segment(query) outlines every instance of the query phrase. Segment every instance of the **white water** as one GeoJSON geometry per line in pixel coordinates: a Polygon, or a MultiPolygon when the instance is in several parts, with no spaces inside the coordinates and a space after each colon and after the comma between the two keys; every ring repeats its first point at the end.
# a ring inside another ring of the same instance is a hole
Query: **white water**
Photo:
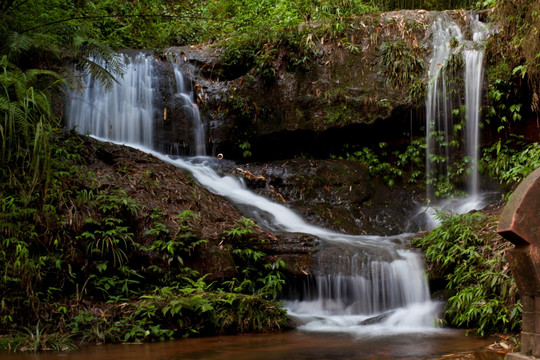
{"type": "Polygon", "coordinates": [[[484,52],[483,43],[489,35],[489,28],[472,15],[467,18],[473,38],[467,41],[458,25],[446,14],[442,13],[431,29],[432,49],[432,57],[428,74],[429,80],[426,101],[426,195],[429,205],[421,208],[420,212],[426,215],[426,227],[430,229],[439,224],[436,213],[450,211],[454,213],[462,213],[481,208],[485,206],[484,195],[479,193],[479,173],[478,169],[479,153],[479,131],[481,116],[481,107],[482,87],[484,72],[484,52]],[[457,56],[461,54],[463,58],[465,68],[464,73],[464,90],[458,89],[464,93],[466,113],[464,135],[463,140],[466,150],[465,154],[468,160],[467,194],[466,198],[434,201],[434,189],[432,181],[440,176],[450,177],[449,166],[452,160],[451,148],[448,143],[454,138],[454,117],[452,113],[454,109],[459,109],[460,103],[455,104],[452,93],[457,90],[448,85],[446,67],[452,56],[457,56]]]}
{"type": "Polygon", "coordinates": [[[109,90],[104,85],[89,76],[83,78],[83,94],[71,93],[68,99],[67,112],[67,126],[71,129],[75,128],[78,132],[84,134],[88,133],[115,141],[152,147],[154,138],[153,132],[155,112],[154,102],[155,98],[155,81],[154,68],[155,62],[154,58],[140,52],[135,58],[125,55],[119,55],[123,61],[125,74],[123,77],[119,77],[109,90]]]}
{"type": "Polygon", "coordinates": [[[195,150],[193,155],[198,156],[202,156],[206,155],[206,134],[203,122],[201,120],[199,109],[193,98],[193,92],[186,90],[184,78],[177,61],[172,60],[172,64],[176,83],[176,92],[175,97],[183,102],[183,108],[186,113],[187,117],[191,119],[192,125],[192,131],[194,139],[194,146],[195,150]]]}
{"type": "Polygon", "coordinates": [[[483,43],[487,38],[489,34],[487,27],[475,17],[470,16],[471,29],[473,33],[473,42],[469,44],[469,48],[464,50],[463,54],[465,63],[465,94],[466,116],[466,126],[467,130],[466,139],[467,153],[470,158],[470,178],[468,186],[468,193],[472,196],[477,195],[479,190],[479,177],[478,172],[479,150],[479,126],[480,124],[482,87],[484,74],[484,52],[483,43]]]}
{"type": "Polygon", "coordinates": [[[294,233],[304,233],[319,237],[326,248],[337,248],[342,254],[332,262],[332,273],[314,275],[310,278],[315,285],[315,292],[309,290],[302,293],[306,300],[290,299],[285,302],[290,315],[304,324],[298,328],[306,331],[347,332],[358,334],[386,335],[399,333],[430,332],[441,331],[436,325],[436,319],[440,310],[439,304],[431,301],[420,255],[407,247],[411,234],[384,237],[378,236],[359,236],[342,234],[309,224],[287,207],[273,202],[246,189],[242,182],[233,176],[220,176],[212,169],[211,164],[215,159],[200,157],[192,161],[180,158],[174,158],[144,147],[126,144],[153,155],[160,160],[189,171],[200,184],[214,193],[225,197],[236,204],[246,205],[255,210],[252,214],[263,219],[271,219],[272,229],[294,233]],[[389,314],[380,321],[371,325],[361,325],[360,322],[381,314],[389,314]],[[390,261],[369,260],[379,256],[390,261]]]}
{"type": "MultiPolygon", "coordinates": [[[[81,93],[71,92],[67,100],[67,127],[83,134],[88,133],[98,137],[124,143],[142,145],[148,148],[156,149],[156,129],[171,116],[167,114],[167,109],[157,109],[156,100],[164,95],[159,93],[159,72],[157,68],[157,59],[151,54],[140,52],[133,56],[126,54],[119,54],[123,64],[125,74],[117,79],[111,88],[107,89],[104,85],[89,76],[81,76],[83,90],[81,93]]],[[[177,61],[173,56],[170,62],[174,75],[174,88],[172,95],[176,101],[181,102],[181,108],[186,118],[190,120],[193,136],[191,150],[191,155],[200,156],[206,154],[206,135],[204,125],[201,119],[199,109],[193,98],[193,93],[187,86],[177,61]]]]}
{"type": "Polygon", "coordinates": [[[455,51],[452,41],[462,42],[463,36],[459,27],[446,13],[442,13],[440,17],[434,22],[430,30],[431,36],[432,55],[428,72],[428,84],[426,102],[426,175],[427,182],[426,189],[428,199],[432,199],[434,191],[430,180],[436,177],[440,174],[448,175],[447,162],[437,162],[432,159],[436,156],[444,156],[445,160],[449,158],[448,146],[440,146],[441,141],[436,138],[442,134],[444,138],[444,142],[448,143],[449,137],[449,131],[451,131],[453,126],[452,117],[452,101],[447,84],[445,73],[445,67],[450,57],[455,51]]]}
{"type": "MultiPolygon", "coordinates": [[[[93,88],[87,88],[83,95],[89,103],[72,101],[68,126],[90,132],[103,141],[112,141],[130,146],[151,154],[163,161],[189,171],[200,184],[214,193],[225,197],[249,211],[249,216],[256,218],[258,223],[272,230],[310,234],[320,239],[322,246],[320,254],[330,254],[330,261],[322,262],[316,272],[309,277],[312,288],[301,291],[299,297],[291,296],[287,303],[290,314],[303,322],[302,330],[311,331],[345,331],[349,332],[378,331],[386,335],[395,332],[416,332],[435,331],[434,320],[437,316],[438,305],[430,300],[428,286],[419,254],[407,248],[411,234],[405,234],[391,237],[346,235],[306,223],[301,217],[285,206],[275,203],[248,190],[238,178],[231,176],[220,176],[211,168],[215,159],[197,157],[190,160],[175,158],[155,151],[151,141],[138,141],[139,137],[133,137],[126,132],[101,131],[104,122],[116,129],[116,109],[110,101],[111,96],[105,91],[96,92],[93,88]],[[89,118],[84,109],[103,102],[109,105],[89,118]],[[381,314],[386,314],[374,325],[363,325],[358,323],[381,314]],[[95,127],[87,126],[87,122],[102,125],[95,127]],[[126,137],[115,136],[118,132],[126,137]]],[[[175,68],[176,91],[185,107],[196,108],[196,103],[188,103],[182,86],[184,82],[175,68]]],[[[145,138],[152,128],[138,129],[138,116],[133,116],[125,119],[128,129],[137,128],[145,138]],[[135,121],[130,125],[129,120],[135,121]]],[[[114,99],[120,103],[127,102],[122,97],[122,90],[118,89],[114,99]]],[[[132,111],[148,112],[152,110],[138,110],[138,104],[134,101],[132,111]]],[[[131,84],[125,87],[125,97],[132,93],[131,84]]],[[[131,78],[130,71],[137,71],[132,67],[124,77],[131,78]]]]}
{"type": "Polygon", "coordinates": [[[454,121],[453,110],[460,108],[460,103],[455,104],[452,94],[455,90],[464,92],[466,113],[465,118],[465,135],[463,140],[466,148],[466,155],[469,159],[469,175],[467,181],[467,191],[472,198],[478,194],[479,185],[478,164],[479,130],[484,61],[483,41],[488,37],[489,33],[487,26],[479,21],[477,17],[469,16],[469,24],[472,34],[472,40],[466,40],[458,25],[446,14],[442,13],[438,19],[434,22],[430,31],[431,35],[432,56],[428,73],[429,80],[426,101],[426,158],[427,198],[431,200],[434,194],[432,180],[439,176],[449,176],[449,165],[452,160],[449,143],[453,139],[454,121]],[[464,90],[456,89],[448,85],[449,80],[446,67],[452,57],[460,54],[463,58],[465,67],[464,74],[464,90]]]}
{"type": "Polygon", "coordinates": [[[475,210],[481,209],[490,203],[495,199],[500,197],[499,193],[489,192],[482,192],[474,195],[470,195],[464,198],[450,198],[432,202],[426,206],[422,206],[413,218],[414,221],[420,224],[423,229],[430,230],[437,226],[441,223],[439,216],[440,213],[447,214],[463,214],[475,210]]]}

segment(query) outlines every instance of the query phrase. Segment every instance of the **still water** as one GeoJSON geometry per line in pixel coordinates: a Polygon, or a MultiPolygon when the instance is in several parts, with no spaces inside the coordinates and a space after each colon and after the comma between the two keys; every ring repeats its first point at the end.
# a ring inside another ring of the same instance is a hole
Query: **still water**
{"type": "Polygon", "coordinates": [[[103,360],[229,360],[276,360],[285,359],[289,360],[312,359],[342,360],[365,359],[459,359],[502,360],[504,355],[486,351],[485,347],[492,343],[492,339],[486,339],[470,336],[464,336],[464,331],[448,330],[435,334],[421,334],[392,336],[386,337],[382,336],[372,337],[368,335],[357,337],[346,334],[312,333],[295,330],[281,333],[258,335],[226,336],[179,340],[161,343],[104,345],[98,346],[85,346],[74,352],[64,353],[45,352],[34,354],[28,353],[0,354],[0,360],[44,360],[53,359],[80,360],[98,359],[103,360]]]}

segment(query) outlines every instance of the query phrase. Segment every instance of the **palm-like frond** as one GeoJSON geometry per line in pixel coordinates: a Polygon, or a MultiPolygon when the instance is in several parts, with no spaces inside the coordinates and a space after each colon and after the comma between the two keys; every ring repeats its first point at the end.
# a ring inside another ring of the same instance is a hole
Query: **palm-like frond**
{"type": "Polygon", "coordinates": [[[82,71],[89,74],[98,81],[109,87],[116,81],[115,76],[123,76],[123,64],[118,54],[105,44],[95,39],[86,39],[76,35],[73,39],[72,60],[78,70],[82,71]]]}
{"type": "Polygon", "coordinates": [[[16,32],[11,32],[8,37],[7,46],[9,50],[10,57],[14,55],[17,56],[24,52],[29,50],[34,44],[33,38],[29,36],[24,34],[20,34],[16,32]]]}

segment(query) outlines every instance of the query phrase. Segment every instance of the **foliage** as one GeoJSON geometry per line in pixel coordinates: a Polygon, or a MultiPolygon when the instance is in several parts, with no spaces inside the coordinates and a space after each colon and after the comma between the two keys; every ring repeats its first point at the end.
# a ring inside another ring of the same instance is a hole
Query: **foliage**
{"type": "MultiPolygon", "coordinates": [[[[540,44],[537,39],[540,29],[540,1],[518,0],[499,0],[496,4],[494,17],[502,26],[497,35],[492,38],[493,46],[491,47],[496,66],[506,66],[514,78],[514,87],[519,88],[519,82],[526,81],[530,90],[531,100],[530,110],[538,115],[540,111],[540,44]]],[[[506,79],[501,76],[502,81],[506,79]]]]}
{"type": "Polygon", "coordinates": [[[482,160],[484,169],[491,178],[496,179],[502,184],[511,185],[519,183],[528,175],[537,168],[540,167],[540,143],[526,143],[517,139],[512,139],[503,143],[501,139],[490,147],[484,149],[482,160]]]}
{"type": "MultiPolygon", "coordinates": [[[[489,104],[486,111],[486,122],[497,129],[501,136],[507,138],[511,135],[514,124],[519,123],[523,118],[525,108],[522,103],[523,98],[519,93],[523,91],[522,86],[517,86],[522,80],[511,71],[510,64],[507,60],[494,63],[487,67],[486,71],[488,80],[488,94],[489,104]]],[[[494,46],[498,46],[491,42],[489,48],[493,48],[494,46]]]]}
{"type": "MultiPolygon", "coordinates": [[[[167,262],[169,266],[174,262],[180,265],[184,265],[183,257],[191,255],[191,252],[198,246],[207,241],[200,238],[200,234],[194,233],[192,228],[188,222],[199,217],[199,215],[189,210],[185,210],[175,217],[178,227],[174,234],[170,235],[169,231],[163,223],[159,222],[154,222],[154,227],[146,232],[147,235],[152,235],[155,239],[152,245],[144,250],[160,252],[167,262]]],[[[155,213],[152,216],[154,220],[159,219],[159,215],[155,213]]]]}
{"type": "Polygon", "coordinates": [[[440,274],[444,277],[449,294],[444,318],[450,326],[469,328],[471,332],[486,335],[496,332],[518,331],[521,323],[521,306],[516,285],[512,277],[504,257],[505,241],[496,239],[497,219],[490,218],[479,212],[460,215],[448,214],[442,212],[438,214],[441,224],[424,237],[413,240],[413,245],[420,247],[424,250],[430,269],[430,276],[434,277],[440,274]]]}
{"type": "Polygon", "coordinates": [[[410,9],[442,10],[450,9],[471,8],[478,6],[487,6],[477,2],[477,0],[402,0],[374,0],[373,2],[379,9],[389,11],[389,10],[410,9]]]}
{"type": "Polygon", "coordinates": [[[129,303],[109,305],[106,316],[100,313],[82,310],[75,314],[67,326],[70,332],[85,342],[102,343],[124,341],[136,342],[149,341],[162,341],[182,337],[232,333],[263,332],[283,327],[286,321],[285,311],[273,302],[264,299],[259,295],[248,295],[229,293],[218,290],[212,290],[212,286],[201,278],[187,282],[181,286],[163,286],[145,294],[129,303]]]}
{"type": "Polygon", "coordinates": [[[138,317],[144,316],[149,319],[155,318],[154,322],[165,325],[168,329],[173,329],[175,336],[181,336],[200,335],[232,332],[237,333],[269,331],[267,329],[278,329],[283,326],[285,319],[285,311],[273,303],[263,299],[261,295],[247,295],[224,292],[220,291],[208,292],[209,286],[200,280],[180,289],[176,288],[163,288],[154,294],[145,297],[135,313],[138,317]]]}
{"type": "MultiPolygon", "coordinates": [[[[425,72],[425,68],[423,59],[425,55],[425,49],[416,43],[406,43],[404,39],[396,41],[388,41],[383,43],[380,48],[382,55],[381,60],[382,70],[381,72],[384,78],[398,91],[404,91],[411,100],[420,101],[424,99],[425,89],[424,83],[422,76],[425,72]]],[[[407,38],[415,39],[414,37],[408,36],[407,38]]]]}
{"type": "MultiPolygon", "coordinates": [[[[56,26],[43,31],[36,23],[36,14],[41,14],[38,21],[49,22],[72,12],[68,3],[54,0],[48,2],[37,0],[30,2],[3,2],[0,11],[0,235],[0,254],[4,276],[0,280],[0,291],[2,298],[0,312],[2,328],[18,322],[24,317],[30,322],[37,318],[42,306],[62,295],[64,285],[73,283],[74,275],[68,263],[77,257],[72,236],[66,228],[64,219],[74,201],[70,179],[84,177],[87,172],[81,170],[80,143],[74,138],[62,133],[59,114],[60,103],[67,80],[59,73],[65,66],[64,60],[71,61],[78,59],[80,64],[84,63],[83,56],[90,56],[97,45],[90,46],[88,41],[79,41],[77,46],[73,46],[76,29],[72,27],[56,26]]],[[[100,53],[106,55],[103,46],[100,53]]]]}
{"type": "MultiPolygon", "coordinates": [[[[368,147],[364,147],[360,150],[350,153],[346,151],[345,156],[330,156],[333,158],[345,159],[351,161],[358,161],[363,163],[369,167],[371,173],[380,177],[391,187],[402,178],[409,183],[416,183],[423,178],[424,172],[423,173],[425,153],[425,139],[414,139],[403,151],[397,150],[389,152],[387,148],[388,144],[383,142],[379,143],[379,149],[378,154],[372,149],[368,147]]],[[[349,146],[345,145],[345,150],[348,150],[349,146]]]]}
{"type": "Polygon", "coordinates": [[[28,70],[24,72],[8,61],[5,55],[0,60],[0,139],[1,143],[0,161],[2,168],[0,175],[0,180],[15,187],[21,180],[29,182],[23,185],[30,191],[26,196],[31,196],[34,190],[46,194],[51,175],[51,151],[48,137],[55,125],[55,120],[51,107],[51,92],[58,91],[63,83],[61,77],[55,72],[43,70],[28,70]]]}
{"type": "Polygon", "coordinates": [[[93,197],[92,191],[85,193],[84,200],[87,206],[92,207],[96,207],[103,216],[101,220],[90,218],[86,219],[82,234],[76,238],[86,243],[86,248],[87,254],[91,257],[95,256],[101,260],[112,260],[114,268],[121,268],[127,260],[127,252],[133,241],[133,233],[129,229],[121,218],[121,213],[126,211],[132,214],[136,215],[140,207],[134,200],[128,197],[125,191],[121,190],[114,190],[110,192],[99,191],[97,196],[93,197]]]}
{"type": "Polygon", "coordinates": [[[242,156],[245,158],[247,158],[251,157],[252,154],[250,150],[251,146],[251,144],[247,141],[245,141],[240,144],[239,143],[239,148],[243,150],[242,156]]]}
{"type": "MultiPolygon", "coordinates": [[[[72,339],[96,342],[161,340],[182,336],[229,332],[261,331],[280,328],[285,322],[285,312],[274,300],[284,285],[282,260],[268,257],[260,248],[264,246],[252,221],[244,219],[221,235],[235,262],[236,276],[208,284],[203,276],[186,266],[186,262],[204,241],[195,226],[200,216],[188,210],[168,219],[159,209],[150,211],[135,200],[131,193],[100,182],[84,167],[82,139],[59,131],[62,91],[67,84],[76,88],[76,80],[69,68],[89,70],[102,82],[110,84],[122,69],[110,47],[158,48],[204,42],[223,44],[225,65],[235,69],[246,67],[270,85],[282,70],[276,64],[283,60],[288,69],[306,69],[311,61],[322,53],[325,38],[344,40],[356,15],[375,10],[371,3],[358,0],[295,0],[168,1],[164,0],[134,2],[58,0],[0,1],[0,237],[0,326],[4,334],[18,327],[7,346],[30,350],[70,348],[72,339]],[[138,262],[143,255],[154,259],[151,265],[138,262]],[[139,238],[135,234],[144,221],[146,233],[139,238]]],[[[350,156],[371,163],[390,185],[407,169],[413,182],[419,178],[421,142],[403,152],[387,154],[394,162],[379,160],[368,150],[350,156]]],[[[419,65],[403,46],[386,44],[386,71],[397,73],[394,86],[416,85],[409,73],[419,65]]],[[[239,99],[237,109],[250,121],[258,121],[262,109],[239,99]]],[[[530,59],[514,67],[516,74],[533,74],[535,63],[530,59]]],[[[247,157],[252,149],[247,138],[240,146],[247,157]]],[[[393,8],[395,3],[379,2],[380,9],[393,8]]],[[[352,42],[343,44],[352,52],[359,51],[352,42]]],[[[428,2],[437,8],[442,2],[433,0],[428,2]]]]}
{"type": "Polygon", "coordinates": [[[196,228],[200,216],[189,209],[169,218],[162,210],[148,211],[123,190],[101,184],[94,175],[75,164],[83,158],[70,152],[80,152],[77,142],[58,138],[59,142],[67,145],[62,162],[52,161],[54,199],[61,199],[45,227],[42,217],[53,210],[39,214],[34,203],[24,205],[18,196],[2,197],[0,216],[1,233],[0,254],[4,275],[0,280],[2,328],[3,332],[29,322],[37,322],[37,327],[10,334],[8,343],[0,345],[7,349],[16,350],[71,349],[73,340],[92,342],[143,341],[165,340],[173,337],[237,332],[266,331],[282,327],[286,320],[284,310],[273,300],[284,283],[278,269],[283,262],[266,263],[266,256],[249,247],[247,243],[255,243],[257,237],[250,229],[253,223],[243,222],[224,234],[224,241],[231,241],[230,250],[238,260],[240,275],[232,279],[207,283],[201,275],[186,266],[185,261],[190,259],[197,247],[205,242],[196,228]],[[134,236],[136,217],[148,216],[150,226],[142,239],[134,236]],[[93,184],[90,188],[74,187],[67,179],[93,184]],[[153,266],[133,260],[142,256],[153,259],[153,266]],[[77,206],[80,219],[73,218],[72,207],[77,206]],[[233,293],[229,292],[232,282],[238,283],[233,293]],[[247,271],[242,269],[243,263],[249,264],[247,271]],[[90,309],[85,309],[86,304],[92,304],[90,309]],[[67,225],[66,216],[72,217],[67,225]]]}
{"type": "MultiPolygon", "coordinates": [[[[425,138],[413,139],[405,148],[389,151],[387,142],[378,143],[378,149],[371,147],[364,147],[360,150],[350,151],[348,143],[344,147],[345,154],[341,156],[331,155],[331,158],[345,159],[351,161],[358,161],[363,163],[369,168],[371,173],[383,179],[387,185],[391,187],[400,182],[405,181],[410,184],[421,184],[426,183],[434,188],[434,194],[440,198],[445,198],[462,195],[458,185],[466,171],[468,157],[446,164],[446,157],[432,153],[429,160],[432,167],[444,166],[448,171],[443,174],[426,179],[425,172],[425,161],[426,147],[425,138]]],[[[443,134],[435,133],[434,137],[438,146],[457,148],[460,144],[456,141],[447,142],[443,134]]]]}
{"type": "Polygon", "coordinates": [[[17,177],[15,183],[3,178],[0,190],[0,250],[1,270],[4,275],[0,280],[0,292],[2,296],[2,303],[0,307],[0,327],[19,322],[21,316],[30,318],[39,311],[39,303],[47,302],[62,293],[61,287],[72,280],[72,274],[66,266],[66,260],[74,255],[72,237],[64,232],[60,213],[69,201],[70,187],[66,186],[68,179],[79,176],[80,168],[72,163],[80,157],[76,154],[79,143],[73,138],[59,138],[56,131],[51,142],[50,175],[46,192],[35,191],[36,187],[29,188],[25,177],[16,166],[10,169],[17,177]],[[59,148],[61,142],[63,149],[59,148]]]}
{"type": "Polygon", "coordinates": [[[33,352],[44,350],[67,351],[76,349],[77,347],[71,340],[71,335],[51,334],[46,334],[38,323],[33,330],[24,326],[20,343],[14,345],[14,348],[22,351],[35,351],[33,352]]]}
{"type": "Polygon", "coordinates": [[[280,270],[286,266],[282,259],[275,259],[271,262],[267,262],[267,255],[263,252],[257,249],[257,243],[262,244],[268,240],[256,238],[253,229],[255,224],[251,219],[243,218],[238,221],[236,228],[225,231],[222,235],[223,241],[227,241],[231,249],[236,266],[237,276],[223,283],[228,290],[235,293],[253,294],[257,294],[270,299],[275,299],[281,291],[285,282],[284,277],[280,270]]]}

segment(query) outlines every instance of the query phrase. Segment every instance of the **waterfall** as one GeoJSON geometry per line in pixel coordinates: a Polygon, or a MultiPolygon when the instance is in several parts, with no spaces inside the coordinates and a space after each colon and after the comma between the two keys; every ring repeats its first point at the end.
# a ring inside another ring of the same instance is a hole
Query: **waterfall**
{"type": "MultiPolygon", "coordinates": [[[[87,134],[121,143],[141,145],[151,149],[167,148],[177,155],[181,153],[179,142],[191,144],[191,155],[206,155],[206,137],[204,125],[201,119],[199,109],[193,98],[191,87],[187,85],[174,54],[169,61],[158,61],[153,54],[138,51],[135,55],[127,54],[118,54],[123,64],[125,74],[117,79],[109,90],[101,83],[88,74],[80,74],[82,88],[82,92],[71,92],[67,98],[66,124],[69,129],[77,129],[79,133],[87,134]],[[185,118],[191,125],[192,138],[181,140],[174,135],[168,135],[176,141],[164,146],[160,144],[165,136],[164,121],[183,121],[185,118]],[[174,86],[162,87],[160,81],[168,71],[166,67],[172,67],[174,86]],[[174,118],[171,108],[180,108],[182,114],[174,118]],[[170,105],[160,103],[165,97],[171,97],[170,105]]],[[[99,64],[106,68],[106,64],[94,59],[99,64]]]]}
{"type": "Polygon", "coordinates": [[[432,55],[428,72],[428,84],[426,102],[426,182],[427,199],[432,199],[434,194],[432,182],[440,173],[448,177],[449,150],[448,145],[450,132],[453,128],[452,114],[453,104],[450,90],[447,85],[447,80],[445,75],[446,67],[450,58],[456,51],[456,42],[461,42],[463,37],[460,27],[444,12],[433,24],[430,31],[431,37],[432,55]],[[437,160],[441,157],[445,158],[444,162],[437,160]],[[438,167],[433,169],[433,163],[438,167]]]}
{"type": "Polygon", "coordinates": [[[284,299],[289,315],[302,323],[301,329],[308,331],[347,331],[357,333],[380,331],[384,334],[435,331],[434,322],[440,306],[431,300],[421,257],[417,252],[407,247],[413,234],[404,234],[393,236],[365,236],[341,234],[307,223],[288,207],[271,201],[248,190],[240,180],[233,176],[220,176],[214,171],[212,166],[217,160],[210,158],[200,158],[196,160],[177,158],[138,147],[166,162],[189,171],[200,184],[212,192],[227,198],[235,204],[242,206],[259,225],[275,231],[310,234],[319,238],[322,246],[319,257],[320,263],[299,290],[290,292],[284,299]]]}
{"type": "Polygon", "coordinates": [[[426,100],[426,195],[428,206],[422,207],[416,217],[424,218],[423,223],[428,229],[438,225],[437,213],[442,209],[458,213],[462,213],[483,207],[492,194],[479,192],[479,133],[483,79],[484,75],[484,42],[489,35],[489,28],[471,14],[467,17],[469,29],[472,35],[471,39],[466,39],[460,27],[445,13],[441,13],[430,29],[432,54],[428,74],[428,84],[426,100]],[[429,204],[435,198],[434,183],[440,177],[450,179],[451,175],[450,164],[455,163],[461,140],[465,146],[465,159],[468,164],[466,184],[467,197],[462,199],[445,199],[429,204]],[[453,128],[461,119],[458,115],[461,105],[465,105],[464,124],[464,136],[460,139],[453,128]],[[452,61],[462,61],[464,68],[463,74],[448,71],[452,61]]]}
{"type": "MultiPolygon", "coordinates": [[[[361,259],[357,253],[346,256],[340,255],[332,259],[332,269],[335,273],[323,273],[311,276],[302,284],[302,288],[291,296],[295,300],[289,300],[288,305],[290,312],[300,317],[339,317],[355,315],[363,315],[368,318],[372,315],[390,312],[402,307],[407,307],[413,304],[425,304],[430,302],[429,289],[425,280],[421,275],[423,271],[422,263],[417,253],[404,250],[398,250],[392,257],[386,260],[383,253],[379,259],[361,259]]],[[[429,323],[434,319],[427,317],[429,323]]],[[[420,316],[421,321],[427,319],[420,316]]],[[[359,237],[357,241],[362,242],[359,237]]]]}
{"type": "Polygon", "coordinates": [[[465,91],[466,121],[467,135],[466,133],[467,154],[470,158],[470,167],[471,173],[468,188],[469,194],[472,196],[478,194],[479,189],[478,172],[479,150],[479,129],[482,87],[484,72],[484,51],[483,46],[477,46],[487,39],[488,33],[488,28],[475,17],[469,17],[473,36],[473,42],[463,53],[465,64],[465,91]]]}
{"type": "MultiPolygon", "coordinates": [[[[384,333],[401,332],[434,331],[433,323],[438,311],[438,304],[431,301],[420,255],[408,246],[412,234],[405,234],[387,237],[375,236],[356,236],[338,233],[308,223],[288,207],[271,201],[248,190],[241,180],[231,175],[219,176],[213,168],[217,159],[198,157],[187,159],[171,156],[157,150],[152,141],[144,142],[135,137],[115,138],[117,131],[97,132],[98,129],[109,126],[116,130],[116,119],[119,115],[114,107],[97,107],[103,102],[108,102],[112,96],[103,89],[95,91],[96,84],[89,80],[88,87],[83,92],[84,101],[72,100],[70,104],[71,111],[68,126],[93,133],[99,140],[110,140],[129,145],[151,154],[163,161],[189,171],[199,184],[216,194],[226,197],[233,203],[245,210],[246,216],[255,218],[258,224],[268,229],[282,232],[310,234],[320,240],[319,260],[310,276],[306,277],[301,291],[289,293],[284,300],[290,315],[301,321],[303,329],[307,331],[333,331],[372,332],[382,328],[384,333]],[[98,114],[89,117],[82,108],[88,105],[88,113],[93,107],[98,114]],[[96,128],[88,126],[95,123],[100,125],[96,128]]],[[[181,71],[173,62],[174,76],[174,97],[182,102],[182,108],[189,110],[197,106],[184,88],[185,83],[181,71]]],[[[149,78],[147,84],[153,84],[151,66],[147,69],[142,66],[156,61],[150,57],[136,56],[139,66],[127,67],[125,78],[135,76],[129,72],[147,73],[149,78]]],[[[137,116],[124,118],[128,129],[141,127],[137,116]]],[[[139,101],[133,100],[133,111],[152,112],[152,107],[140,110],[139,101]]],[[[125,95],[115,94],[116,101],[121,100],[134,90],[124,87],[125,95]]],[[[116,91],[121,92],[122,79],[116,91]]],[[[193,132],[202,131],[193,125],[193,132]]],[[[141,94],[149,89],[140,89],[141,94]]],[[[151,85],[144,85],[154,90],[151,85]]]]}
{"type": "Polygon", "coordinates": [[[477,196],[479,187],[478,163],[479,129],[483,77],[484,57],[483,41],[488,38],[489,32],[487,26],[479,21],[477,16],[469,16],[468,21],[472,36],[471,40],[466,40],[461,29],[446,13],[442,13],[430,28],[432,54],[428,76],[429,80],[426,99],[426,160],[427,196],[429,200],[433,199],[433,181],[439,176],[450,177],[449,165],[452,161],[452,157],[450,145],[454,137],[454,111],[459,109],[462,104],[453,94],[458,93],[464,93],[466,113],[465,118],[465,135],[464,140],[469,166],[469,173],[467,181],[467,191],[470,196],[477,196]],[[451,78],[457,74],[447,72],[447,68],[457,56],[462,56],[464,67],[463,79],[451,78]],[[455,88],[462,81],[464,89],[455,88]]]}
{"type": "MultiPolygon", "coordinates": [[[[126,74],[113,83],[112,87],[108,90],[102,83],[83,73],[82,82],[83,89],[82,94],[71,94],[68,99],[67,112],[67,126],[83,134],[89,133],[96,136],[116,141],[142,145],[153,148],[154,134],[153,130],[155,113],[155,62],[153,57],[139,52],[135,57],[120,54],[126,74]]],[[[107,65],[101,62],[102,67],[107,65]]],[[[98,63],[101,61],[93,59],[98,63]]]]}
{"type": "Polygon", "coordinates": [[[201,156],[206,155],[206,137],[204,125],[201,120],[199,109],[193,98],[193,93],[186,90],[184,78],[177,61],[173,60],[172,62],[176,84],[176,92],[175,97],[183,102],[183,108],[186,113],[186,116],[192,120],[192,131],[194,139],[194,146],[195,150],[192,155],[201,156]]]}

